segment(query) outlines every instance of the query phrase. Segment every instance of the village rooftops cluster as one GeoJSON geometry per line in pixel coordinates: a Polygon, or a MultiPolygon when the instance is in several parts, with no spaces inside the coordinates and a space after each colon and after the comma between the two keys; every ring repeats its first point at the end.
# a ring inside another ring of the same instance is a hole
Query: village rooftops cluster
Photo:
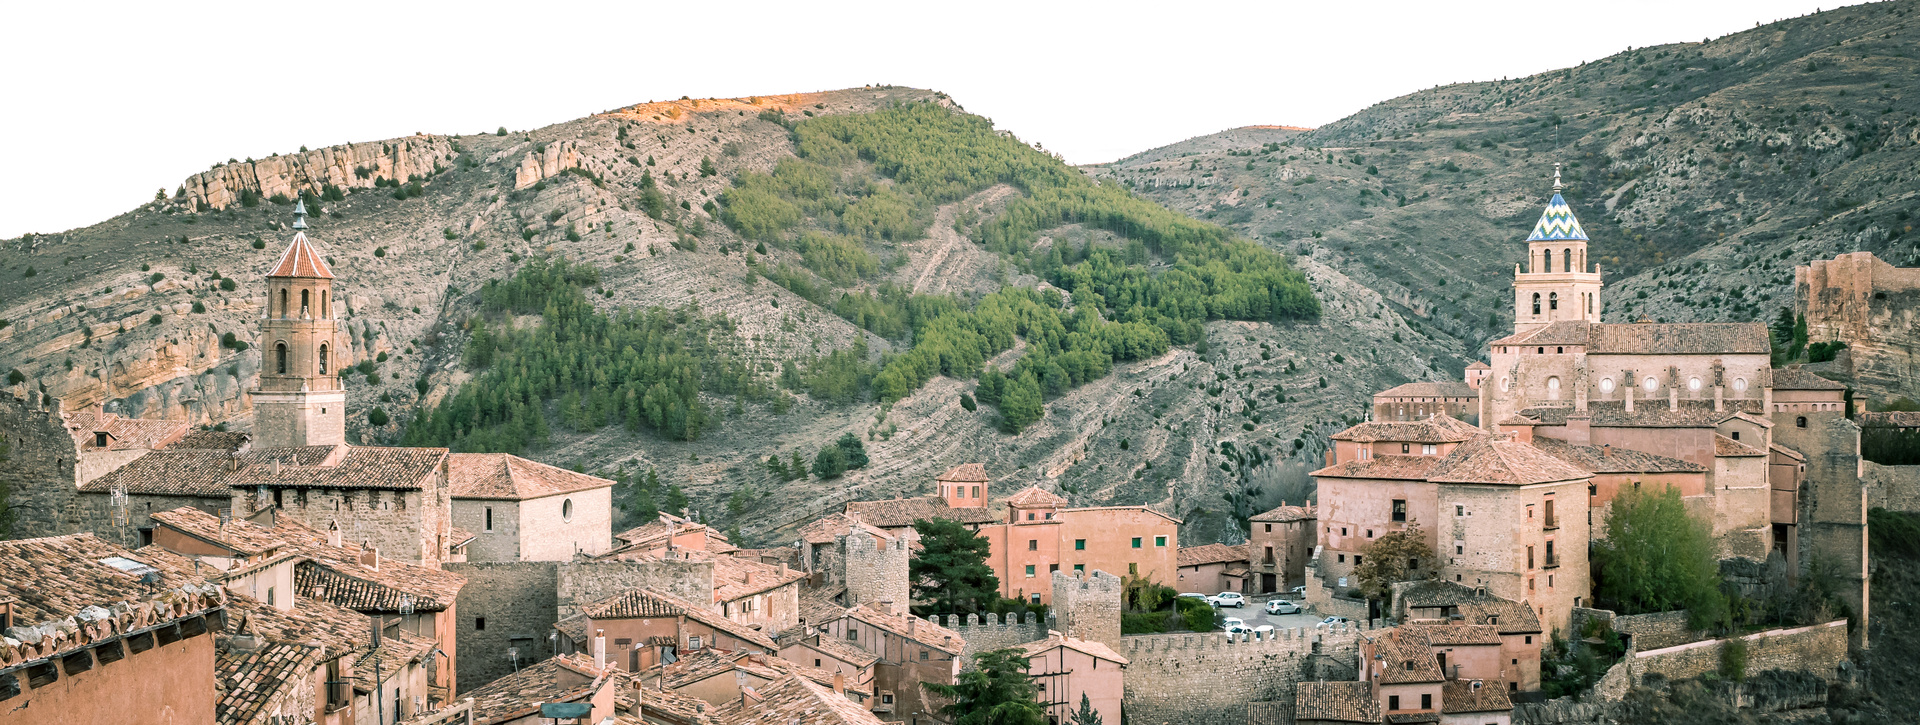
{"type": "Polygon", "coordinates": [[[31,661],[56,656],[155,625],[221,612],[226,604],[225,590],[204,578],[151,566],[142,556],[87,533],[0,542],[0,597],[6,597],[9,625],[6,638],[0,641],[0,670],[31,661]]]}
{"type": "Polygon", "coordinates": [[[329,446],[308,446],[273,448],[252,448],[242,451],[170,448],[152,451],[79,487],[81,491],[104,492],[119,490],[141,494],[223,497],[232,495],[235,488],[250,489],[258,487],[399,490],[419,490],[444,462],[449,452],[443,448],[364,447],[338,444],[329,446]]]}

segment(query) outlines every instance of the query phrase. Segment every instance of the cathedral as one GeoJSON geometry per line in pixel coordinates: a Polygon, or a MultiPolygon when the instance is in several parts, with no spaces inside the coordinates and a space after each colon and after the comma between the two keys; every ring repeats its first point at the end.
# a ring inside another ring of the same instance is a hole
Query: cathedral
{"type": "Polygon", "coordinates": [[[1334,435],[1327,467],[1313,473],[1319,488],[1320,548],[1309,570],[1309,592],[1335,608],[1368,544],[1380,535],[1418,525],[1439,557],[1424,573],[1532,604],[1549,629],[1567,626],[1570,609],[1591,604],[1585,553],[1590,540],[1603,538],[1610,500],[1623,489],[1678,488],[1690,512],[1710,525],[1723,559],[1749,562],[1748,571],[1778,570],[1792,577],[1816,559],[1844,582],[1841,597],[1864,622],[1866,611],[1865,511],[1858,474],[1858,427],[1846,417],[1845,386],[1797,369],[1771,367],[1769,334],[1763,323],[1606,323],[1601,268],[1588,262],[1588,235],[1564,198],[1557,168],[1551,198],[1527,239],[1526,261],[1514,267],[1514,333],[1490,342],[1486,360],[1469,365],[1462,381],[1410,383],[1381,393],[1374,400],[1375,419],[1334,435]]]}

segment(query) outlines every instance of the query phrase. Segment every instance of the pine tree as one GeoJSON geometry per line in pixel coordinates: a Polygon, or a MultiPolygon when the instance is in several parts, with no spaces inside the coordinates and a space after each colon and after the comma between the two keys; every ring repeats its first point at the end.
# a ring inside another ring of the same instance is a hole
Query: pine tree
{"type": "Polygon", "coordinates": [[[868,465],[869,457],[860,438],[849,431],[842,435],[835,444],[842,452],[847,470],[861,469],[868,465]]]}
{"type": "Polygon", "coordinates": [[[977,613],[999,598],[999,581],[986,561],[990,551],[989,541],[957,522],[946,519],[922,519],[914,522],[914,528],[921,538],[922,551],[909,562],[914,600],[929,602],[928,610],[938,614],[977,613]]]}
{"type": "Polygon", "coordinates": [[[1002,431],[1012,434],[1018,434],[1028,426],[1044,416],[1044,406],[1039,384],[1031,372],[1026,372],[1009,384],[999,404],[1001,414],[1000,427],[1002,431]]]}
{"type": "Polygon", "coordinates": [[[921,683],[924,689],[951,703],[941,706],[940,713],[955,725],[1047,725],[1044,707],[1038,702],[1036,685],[1027,675],[1028,661],[1022,650],[1009,648],[975,654],[975,667],[960,674],[952,685],[929,682],[921,683]]]}
{"type": "Polygon", "coordinates": [[[847,468],[846,455],[838,445],[829,445],[821,450],[815,457],[812,468],[813,475],[822,479],[828,479],[835,478],[843,474],[847,468]]]}
{"type": "Polygon", "coordinates": [[[1103,725],[1102,719],[1097,711],[1092,708],[1089,696],[1083,691],[1082,700],[1078,709],[1071,717],[1071,725],[1103,725]]]}
{"type": "Polygon", "coordinates": [[[684,492],[678,484],[674,484],[668,487],[668,509],[672,514],[684,516],[689,505],[688,499],[684,492]]]}
{"type": "Polygon", "coordinates": [[[717,170],[713,163],[709,157],[703,157],[699,168],[699,172],[702,177],[711,177],[717,174],[717,170]]]}
{"type": "Polygon", "coordinates": [[[798,449],[791,451],[791,459],[788,468],[792,476],[791,480],[804,479],[808,474],[808,465],[798,449]]]}

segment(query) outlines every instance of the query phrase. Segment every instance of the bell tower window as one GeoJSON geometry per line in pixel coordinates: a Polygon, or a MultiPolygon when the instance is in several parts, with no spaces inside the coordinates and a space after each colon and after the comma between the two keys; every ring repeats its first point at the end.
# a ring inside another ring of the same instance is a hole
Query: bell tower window
{"type": "Polygon", "coordinates": [[[301,299],[301,311],[303,315],[307,313],[310,307],[310,291],[302,289],[301,299]]]}
{"type": "Polygon", "coordinates": [[[276,373],[284,375],[288,372],[288,351],[285,343],[277,343],[275,348],[276,358],[276,373]]]}
{"type": "Polygon", "coordinates": [[[328,374],[328,346],[323,343],[318,347],[318,373],[323,376],[328,374]]]}
{"type": "Polygon", "coordinates": [[[287,317],[289,314],[288,292],[285,288],[280,291],[280,317],[287,317]]]}
{"type": "Polygon", "coordinates": [[[1541,313],[1541,296],[1537,293],[1532,294],[1532,315],[1538,315],[1541,313]]]}
{"type": "Polygon", "coordinates": [[[1541,273],[1551,273],[1551,249],[1543,250],[1541,273]]]}
{"type": "Polygon", "coordinates": [[[320,316],[327,319],[330,315],[329,304],[329,296],[327,290],[322,290],[320,294],[320,316]]]}
{"type": "Polygon", "coordinates": [[[1570,273],[1574,271],[1573,264],[1572,250],[1570,248],[1563,251],[1563,271],[1570,273]]]}
{"type": "Polygon", "coordinates": [[[1549,310],[1558,310],[1558,305],[1557,292],[1549,293],[1549,310]]]}

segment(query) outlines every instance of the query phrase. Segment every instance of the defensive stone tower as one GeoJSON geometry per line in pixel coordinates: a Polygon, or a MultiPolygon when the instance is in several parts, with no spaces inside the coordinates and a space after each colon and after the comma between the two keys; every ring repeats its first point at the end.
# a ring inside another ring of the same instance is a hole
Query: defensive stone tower
{"type": "Polygon", "coordinates": [[[1562,185],[1556,163],[1552,198],[1529,238],[1528,261],[1515,269],[1515,333],[1528,332],[1558,321],[1599,322],[1601,317],[1601,272],[1596,263],[1588,273],[1586,258],[1588,237],[1560,193],[1562,185]]]}
{"type": "Polygon", "coordinates": [[[910,536],[899,536],[884,541],[868,534],[856,532],[838,537],[849,606],[856,606],[869,602],[892,602],[903,606],[910,602],[909,577],[910,536]]]}
{"type": "Polygon", "coordinates": [[[250,391],[255,412],[254,445],[258,447],[325,445],[344,443],[345,393],[339,383],[338,368],[346,357],[333,311],[331,289],[333,276],[323,257],[311,245],[304,234],[306,213],[303,202],[295,206],[294,239],[267,276],[267,305],[260,322],[260,347],[263,357],[258,389],[250,391]]]}
{"type": "Polygon", "coordinates": [[[1098,641],[1119,650],[1121,646],[1122,583],[1120,577],[1098,570],[1090,570],[1082,578],[1069,572],[1055,571],[1052,575],[1053,609],[1060,631],[1068,637],[1091,641],[1098,641]]]}

